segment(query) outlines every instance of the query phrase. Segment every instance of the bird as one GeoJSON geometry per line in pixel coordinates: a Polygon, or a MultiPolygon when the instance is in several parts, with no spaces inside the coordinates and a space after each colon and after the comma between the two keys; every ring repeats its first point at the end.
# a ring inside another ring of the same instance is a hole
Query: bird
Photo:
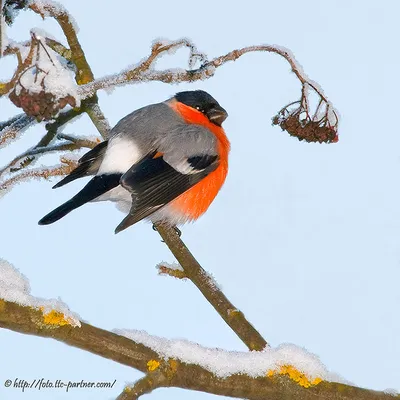
{"type": "Polygon", "coordinates": [[[225,182],[228,171],[228,158],[230,150],[230,143],[222,126],[228,115],[227,111],[208,93],[202,90],[181,91],[165,101],[148,105],[129,114],[120,120],[110,132],[107,140],[100,143],[80,158],[77,167],[52,188],[58,188],[80,178],[94,175],[84,188],[69,200],[40,219],[39,225],[52,224],[65,216],[75,209],[89,202],[109,200],[115,202],[120,210],[127,212],[126,216],[116,228],[115,234],[144,219],[154,223],[161,222],[175,227],[196,220],[206,212],[225,182]]]}

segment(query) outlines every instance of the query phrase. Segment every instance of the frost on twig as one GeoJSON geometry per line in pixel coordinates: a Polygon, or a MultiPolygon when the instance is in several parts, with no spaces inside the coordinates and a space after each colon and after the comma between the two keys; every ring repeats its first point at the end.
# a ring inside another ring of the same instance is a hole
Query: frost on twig
{"type": "Polygon", "coordinates": [[[229,61],[235,61],[246,53],[255,52],[271,52],[279,55],[286,59],[290,65],[293,72],[302,84],[301,99],[290,104],[282,109],[274,119],[274,124],[278,124],[291,135],[310,142],[320,142],[333,143],[338,141],[338,116],[332,105],[315,82],[311,81],[304,72],[292,53],[287,49],[277,46],[268,45],[252,46],[232,51],[222,56],[217,57],[209,61],[206,55],[198,51],[193,43],[188,39],[182,39],[168,42],[159,40],[154,42],[149,56],[134,66],[117,74],[100,78],[79,87],[79,94],[83,98],[93,95],[97,90],[110,88],[116,86],[153,81],[169,83],[191,82],[208,79],[214,75],[217,68],[229,61]],[[162,70],[155,70],[154,65],[161,56],[184,47],[190,48],[189,56],[188,69],[181,68],[162,70]],[[310,113],[307,94],[308,87],[319,97],[319,103],[314,113],[310,113]],[[299,107],[289,111],[289,107],[299,103],[299,107]],[[197,64],[201,64],[197,69],[192,68],[197,64]]]}
{"type": "Polygon", "coordinates": [[[83,138],[82,139],[69,136],[70,135],[63,135],[63,138],[69,142],[64,142],[53,145],[52,146],[34,147],[17,156],[10,162],[7,165],[0,169],[0,177],[3,175],[16,172],[30,165],[40,157],[49,153],[53,153],[79,150],[83,148],[88,148],[90,149],[96,146],[99,142],[83,138]]]}
{"type": "Polygon", "coordinates": [[[34,118],[26,115],[27,114],[19,114],[19,115],[1,124],[0,125],[0,149],[4,147],[20,137],[34,122],[34,118]]]}
{"type": "MultiPolygon", "coordinates": [[[[185,38],[174,41],[168,41],[164,39],[155,40],[152,45],[150,55],[142,60],[137,64],[126,69],[117,74],[106,76],[93,81],[79,87],[79,93],[82,99],[89,97],[101,89],[108,89],[116,86],[120,86],[131,83],[139,83],[156,80],[168,83],[177,83],[185,81],[195,80],[199,80],[200,76],[193,76],[193,79],[188,79],[192,72],[184,69],[171,69],[160,71],[156,70],[155,66],[159,58],[166,54],[172,54],[182,48],[189,48],[189,53],[188,62],[189,68],[193,67],[199,63],[206,63],[206,55],[198,51],[192,40],[185,38]]],[[[201,75],[207,76],[205,70],[201,75]]]]}
{"type": "Polygon", "coordinates": [[[20,172],[7,179],[0,181],[0,198],[4,196],[9,191],[17,184],[28,181],[34,179],[40,179],[42,178],[47,179],[51,177],[58,176],[63,176],[70,173],[77,165],[76,161],[62,156],[61,160],[62,164],[50,167],[44,167],[32,169],[26,171],[20,172]]]}
{"type": "Polygon", "coordinates": [[[8,43],[8,39],[6,33],[6,20],[5,16],[2,12],[3,6],[3,0],[0,0],[0,59],[3,55],[8,43]]]}
{"type": "Polygon", "coordinates": [[[6,261],[0,258],[0,300],[4,300],[22,305],[40,309],[43,313],[43,322],[52,325],[62,326],[67,324],[78,327],[81,325],[79,316],[69,310],[68,306],[60,300],[52,299],[48,300],[32,296],[30,293],[30,287],[29,282],[26,277],[19,272],[16,268],[6,261]]]}

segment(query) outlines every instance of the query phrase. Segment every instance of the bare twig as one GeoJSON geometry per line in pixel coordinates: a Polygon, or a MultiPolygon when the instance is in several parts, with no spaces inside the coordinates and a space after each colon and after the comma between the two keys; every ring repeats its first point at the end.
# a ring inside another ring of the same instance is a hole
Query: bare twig
{"type": "Polygon", "coordinates": [[[161,263],[161,264],[157,266],[159,276],[160,275],[166,275],[179,279],[187,279],[188,277],[184,270],[183,269],[173,268],[170,267],[161,263]]]}
{"type": "Polygon", "coordinates": [[[157,388],[163,387],[168,385],[168,380],[165,373],[160,368],[152,372],[149,372],[142,378],[135,382],[135,384],[131,387],[129,386],[125,387],[124,391],[118,396],[116,400],[136,400],[144,394],[148,394],[157,388]]]}
{"type": "Polygon", "coordinates": [[[197,261],[172,227],[158,223],[155,226],[160,235],[176,258],[184,270],[187,276],[198,288],[205,297],[224,320],[246,345],[251,350],[261,350],[268,346],[267,342],[253,326],[248,322],[243,313],[236,308],[227,298],[197,261]]]}
{"type": "Polygon", "coordinates": [[[45,41],[48,46],[57,53],[63,57],[67,60],[72,60],[72,51],[57,41],[53,39],[47,38],[45,38],[45,41]]]}

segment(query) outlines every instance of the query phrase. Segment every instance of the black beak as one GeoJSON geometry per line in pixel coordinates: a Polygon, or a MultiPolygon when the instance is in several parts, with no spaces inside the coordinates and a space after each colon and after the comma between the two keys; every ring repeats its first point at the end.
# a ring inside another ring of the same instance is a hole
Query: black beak
{"type": "Polygon", "coordinates": [[[211,109],[206,113],[209,120],[213,123],[219,126],[223,125],[222,124],[228,116],[228,114],[225,109],[219,106],[211,109]]]}

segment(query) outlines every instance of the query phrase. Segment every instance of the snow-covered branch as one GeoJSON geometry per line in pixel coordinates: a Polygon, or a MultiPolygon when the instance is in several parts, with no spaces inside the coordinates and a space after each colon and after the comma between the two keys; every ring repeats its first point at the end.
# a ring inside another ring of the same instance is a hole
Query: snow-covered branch
{"type": "Polygon", "coordinates": [[[49,300],[33,297],[30,293],[29,281],[19,271],[6,261],[0,259],[0,327],[22,333],[55,339],[70,345],[132,367],[145,373],[145,377],[136,382],[132,387],[127,386],[117,399],[132,400],[159,387],[177,387],[239,398],[244,398],[256,400],[289,398],[321,400],[334,397],[339,392],[341,400],[353,399],[368,400],[378,399],[385,400],[393,397],[388,394],[375,392],[348,386],[335,374],[330,373],[316,356],[299,347],[287,344],[274,348],[268,348],[260,352],[239,352],[207,347],[185,340],[172,340],[151,335],[143,331],[131,330],[119,330],[109,332],[82,322],[77,314],[71,312],[66,304],[58,300],[49,300]]]}
{"type": "Polygon", "coordinates": [[[322,400],[339,398],[343,400],[394,400],[393,394],[367,390],[340,383],[341,379],[327,370],[317,357],[294,345],[283,345],[276,348],[268,348],[261,352],[236,352],[219,349],[206,348],[188,341],[166,339],[150,335],[144,331],[122,330],[110,332],[80,321],[78,316],[70,312],[67,306],[63,303],[34,298],[30,294],[29,284],[25,277],[9,264],[2,261],[0,279],[0,327],[21,333],[51,338],[131,367],[147,374],[134,385],[126,387],[118,400],[136,400],[141,395],[159,387],[174,387],[201,391],[213,394],[253,400],[276,400],[284,398],[307,400],[322,400]]]}

